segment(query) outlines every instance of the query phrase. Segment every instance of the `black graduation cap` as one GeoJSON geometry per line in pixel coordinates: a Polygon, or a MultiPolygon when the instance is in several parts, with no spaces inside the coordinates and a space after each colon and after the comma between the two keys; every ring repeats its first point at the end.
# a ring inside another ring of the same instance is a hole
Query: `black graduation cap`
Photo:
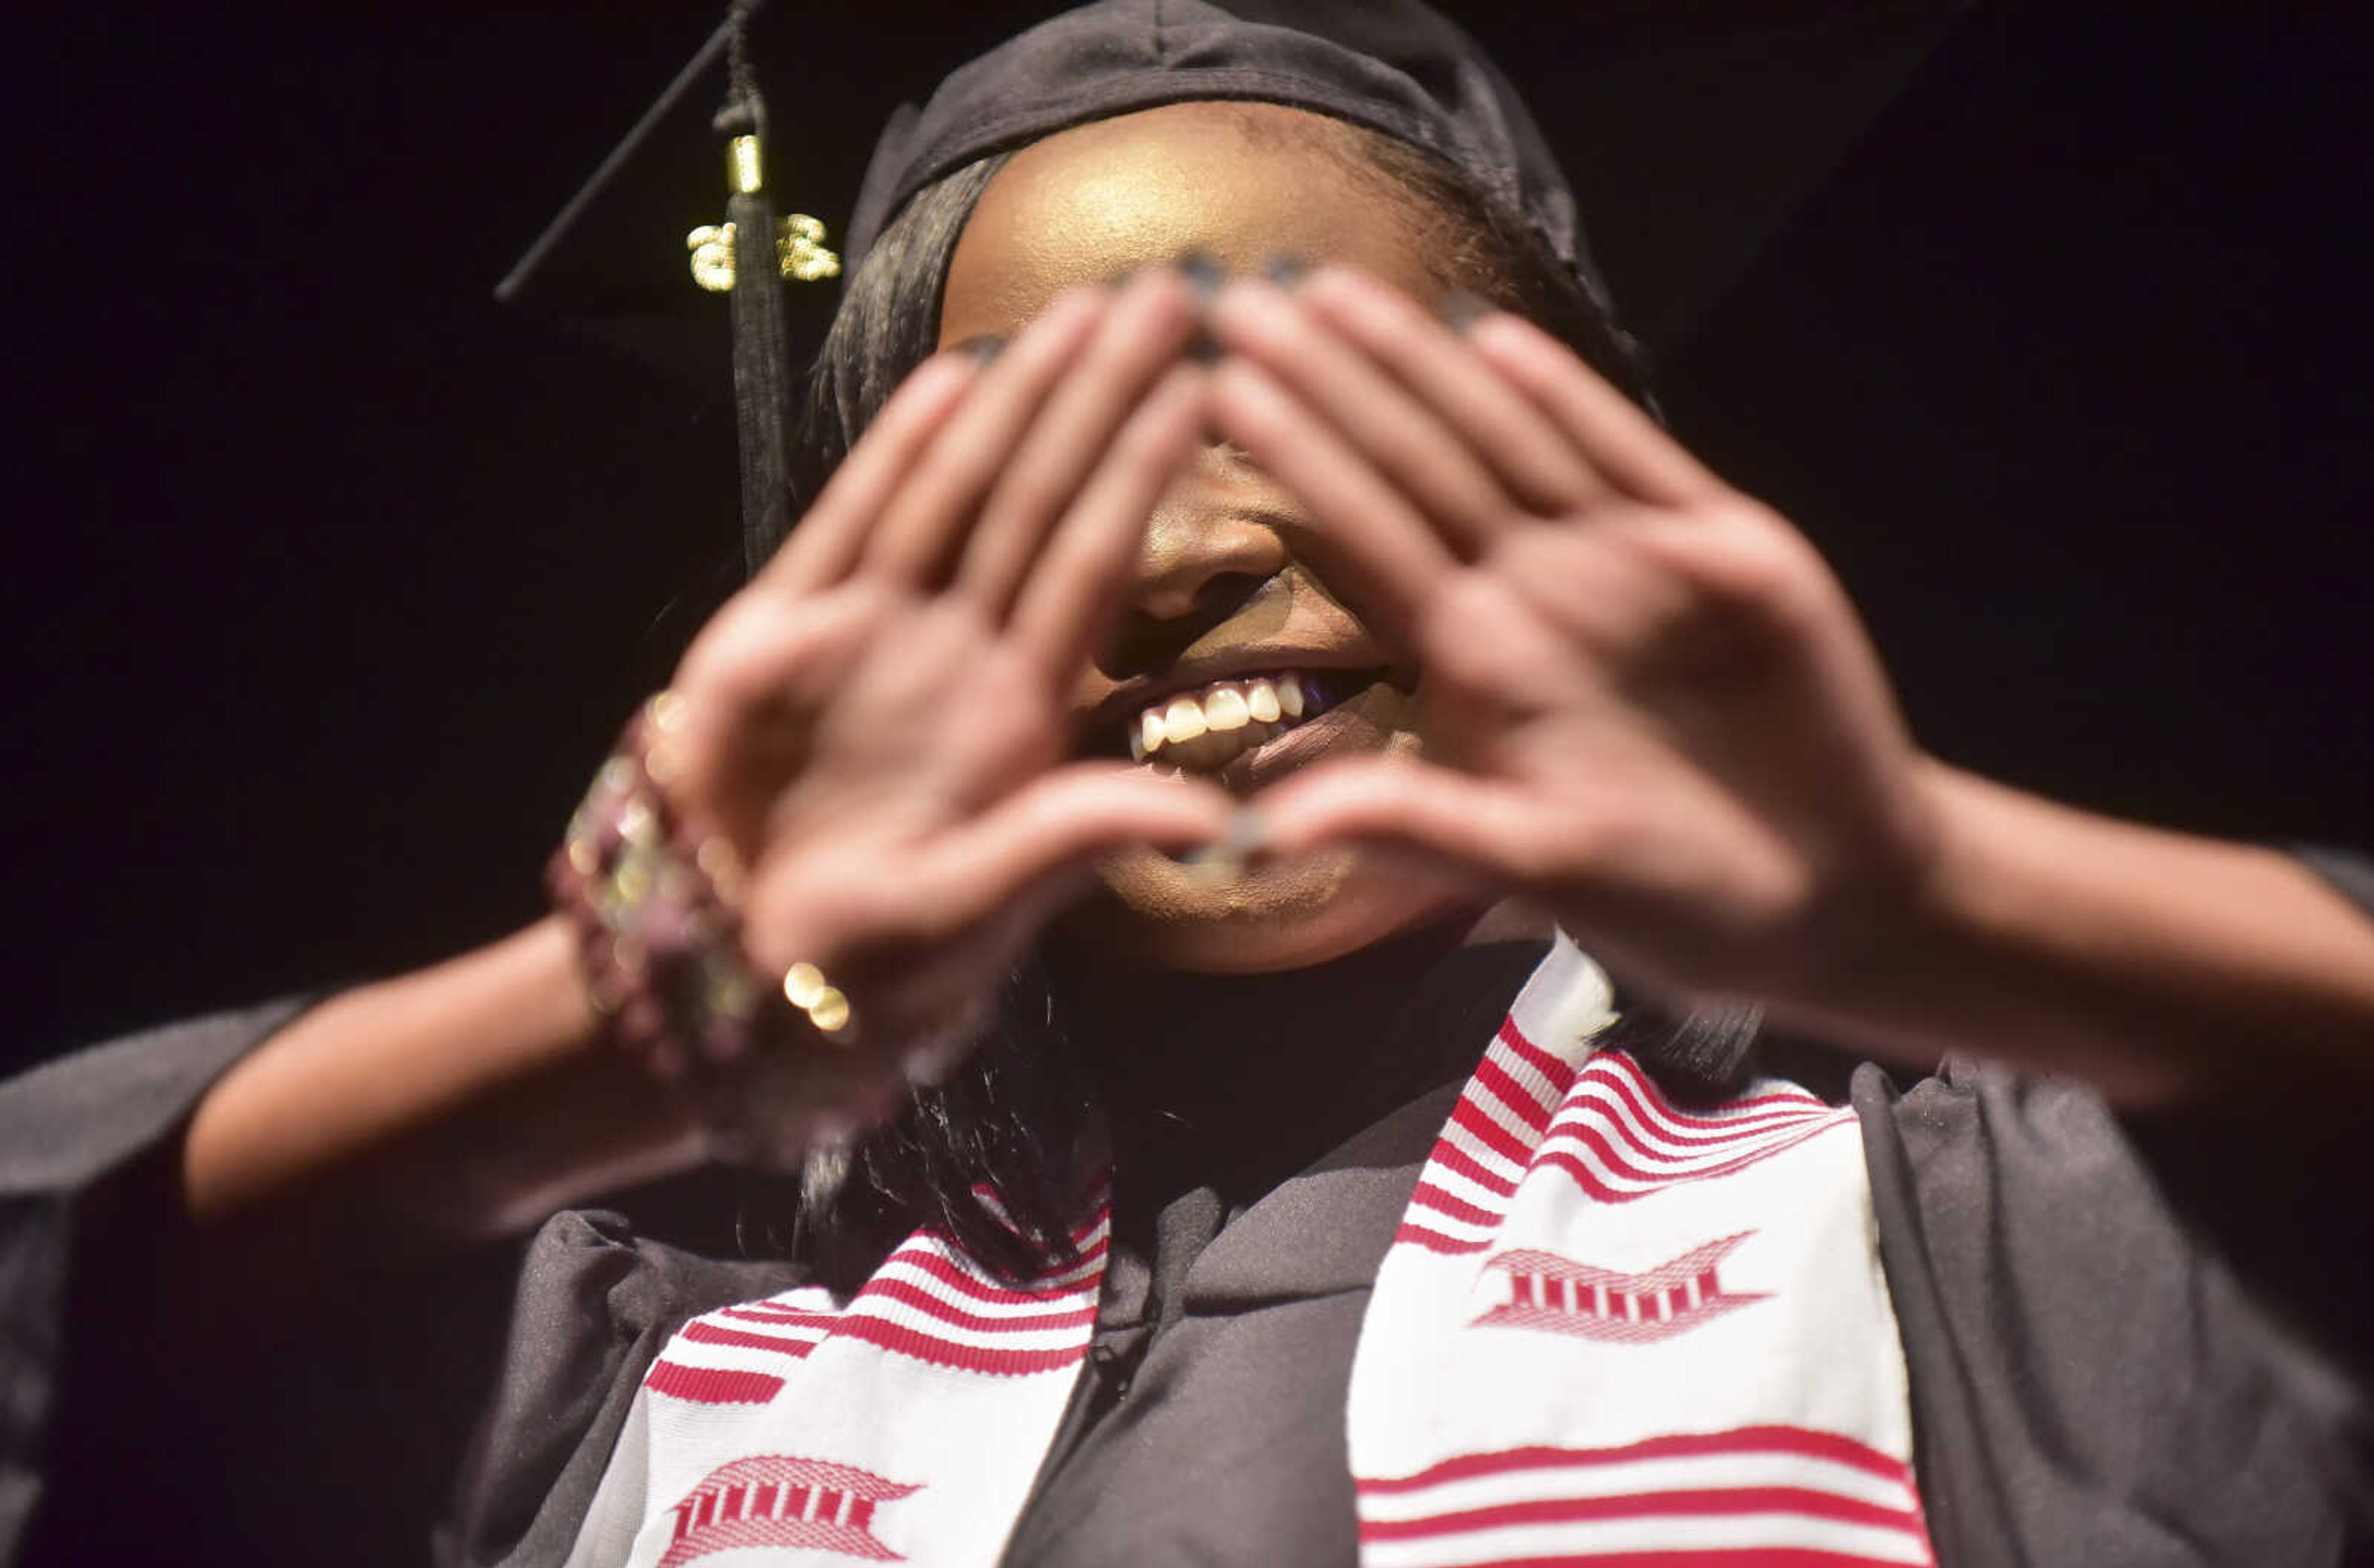
{"type": "MultiPolygon", "coordinates": [[[[849,222],[876,131],[902,100],[922,98],[947,69],[1045,17],[1044,7],[923,5],[759,10],[757,0],[735,0],[725,19],[498,287],[498,297],[702,385],[715,385],[732,316],[736,403],[741,414],[746,544],[754,560],[783,525],[783,418],[795,357],[817,341],[837,297],[831,248],[849,222]],[[723,276],[782,275],[782,287],[717,289],[723,276]]],[[[1484,9],[1462,21],[1515,81],[1570,181],[1595,258],[1630,328],[1655,351],[1674,348],[1775,237],[1914,74],[1969,0],[1600,0],[1596,5],[1484,9]]],[[[1216,0],[1218,10],[1256,18],[1294,8],[1283,0],[1216,0]]],[[[1371,8],[1352,6],[1337,16],[1362,29],[1371,8]]],[[[1164,16],[1211,10],[1190,0],[1164,16]]]]}

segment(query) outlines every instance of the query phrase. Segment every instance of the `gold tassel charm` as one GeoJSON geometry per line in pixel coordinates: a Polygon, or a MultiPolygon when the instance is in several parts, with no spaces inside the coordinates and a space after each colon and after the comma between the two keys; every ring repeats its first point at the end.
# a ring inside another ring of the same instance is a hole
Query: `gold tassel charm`
{"type": "Polygon", "coordinates": [[[782,276],[789,280],[806,282],[819,281],[838,276],[842,269],[840,256],[825,245],[828,231],[822,221],[806,214],[793,213],[782,218],[779,228],[779,246],[782,276]]]}
{"type": "Polygon", "coordinates": [[[735,274],[734,249],[735,226],[730,223],[720,225],[707,225],[695,228],[687,237],[692,279],[700,288],[711,292],[728,292],[733,288],[735,274]]]}
{"type": "MultiPolygon", "coordinates": [[[[824,243],[828,231],[822,221],[808,215],[794,213],[779,221],[778,245],[781,275],[786,281],[815,282],[840,276],[841,258],[824,243]]],[[[735,283],[734,240],[736,227],[731,223],[696,228],[686,236],[692,280],[706,292],[730,292],[735,283]]]]}
{"type": "MultiPolygon", "coordinates": [[[[776,240],[780,275],[785,280],[813,283],[840,275],[840,258],[825,244],[828,230],[819,218],[795,212],[780,220],[776,240]]],[[[693,281],[707,292],[729,292],[735,278],[735,224],[729,222],[695,228],[687,237],[693,281]]],[[[731,139],[727,158],[729,189],[737,195],[755,195],[764,189],[760,141],[756,135],[744,135],[731,139]]]]}

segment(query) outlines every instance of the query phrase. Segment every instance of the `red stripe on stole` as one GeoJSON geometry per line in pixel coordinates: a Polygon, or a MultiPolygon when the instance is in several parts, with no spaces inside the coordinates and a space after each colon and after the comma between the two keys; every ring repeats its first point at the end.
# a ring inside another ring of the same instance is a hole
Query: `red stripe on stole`
{"type": "MultiPolygon", "coordinates": [[[[1725,1160],[1695,1169],[1634,1176],[1647,1185],[1638,1188],[1614,1186],[1569,1148],[1561,1145],[1582,1140],[1567,1137],[1547,1141],[1535,1166],[1554,1166],[1566,1172],[1592,1197],[1611,1203],[1629,1202],[1682,1183],[1732,1175],[1844,1122],[1816,1120],[1787,1138],[1758,1146],[1751,1146],[1725,1160]]],[[[1602,1151],[1609,1164],[1621,1165],[1621,1162],[1602,1151]]]]}
{"type": "Polygon", "coordinates": [[[803,1358],[811,1352],[818,1341],[739,1330],[695,1318],[680,1330],[681,1337],[693,1342],[726,1345],[772,1352],[803,1358]]]}
{"type": "MultiPolygon", "coordinates": [[[[1628,1106],[1651,1134],[1689,1150],[1720,1146],[1793,1125],[1834,1109],[1825,1103],[1812,1100],[1718,1124],[1718,1130],[1692,1132],[1683,1130],[1677,1113],[1628,1060],[1631,1072],[1621,1071],[1612,1064],[1608,1071],[1587,1075],[1586,1092],[1595,1090],[1628,1106]]],[[[1569,1098],[1560,1114],[1572,1114],[1585,1105],[1599,1104],[1604,1115],[1615,1116],[1594,1094],[1584,1101],[1569,1098]]],[[[1705,1118],[1692,1118],[1701,1126],[1705,1118]]]]}
{"type": "Polygon", "coordinates": [[[1498,1034],[1499,1041],[1530,1068],[1543,1076],[1550,1083],[1555,1096],[1562,1097],[1571,1086],[1579,1070],[1530,1040],[1517,1026],[1512,1016],[1505,1019],[1498,1034]]]}
{"type": "Polygon", "coordinates": [[[1087,1349],[1086,1336],[1074,1345],[1044,1350],[999,1349],[969,1345],[927,1334],[868,1316],[851,1314],[836,1324],[836,1333],[925,1362],[952,1368],[1000,1375],[1021,1375],[1074,1365],[1084,1358],[1087,1349]]]}
{"type": "MultiPolygon", "coordinates": [[[[1474,1099],[1463,1096],[1454,1106],[1451,1118],[1454,1124],[1489,1149],[1522,1168],[1530,1164],[1534,1149],[1494,1120],[1474,1099]]],[[[1443,1143],[1439,1141],[1435,1153],[1439,1158],[1443,1143]]]]}
{"type": "MultiPolygon", "coordinates": [[[[1063,1301],[1082,1294],[1086,1281],[1059,1287],[1024,1287],[1001,1285],[980,1279],[939,1253],[918,1250],[894,1253],[890,1260],[923,1273],[935,1281],[983,1303],[1014,1304],[1063,1301]]],[[[774,1301],[761,1300],[722,1310],[730,1315],[755,1321],[775,1321],[828,1326],[837,1320],[841,1309],[798,1307],[774,1301]]],[[[1106,1249],[1101,1243],[1087,1261],[1101,1257],[1106,1249]]]]}
{"type": "Polygon", "coordinates": [[[718,1309],[708,1316],[731,1318],[778,1327],[828,1326],[838,1314],[832,1309],[800,1309],[767,1302],[758,1302],[718,1309]]]}
{"type": "Polygon", "coordinates": [[[1477,1066],[1466,1093],[1473,1096],[1480,1088],[1489,1091],[1513,1117],[1536,1132],[1546,1127],[1562,1097],[1554,1097],[1545,1106],[1505,1068],[1487,1055],[1477,1066]]]}
{"type": "Polygon", "coordinates": [[[1573,1158],[1585,1150],[1597,1154],[1610,1176],[1654,1185],[1686,1179],[1725,1167],[1733,1161],[1756,1155],[1767,1147],[1777,1148],[1795,1128],[1768,1138],[1745,1139],[1732,1153],[1698,1155],[1694,1161],[1663,1167],[1642,1163],[1652,1156],[1619,1122],[1604,1120],[1569,1123],[1545,1136],[1536,1162],[1546,1162],[1562,1151],[1573,1158]]]}
{"type": "Polygon", "coordinates": [[[911,1307],[954,1328],[986,1333],[1013,1333],[1079,1327],[1095,1321],[1096,1307],[1092,1305],[1060,1311],[999,1316],[970,1312],[953,1305],[908,1280],[877,1277],[865,1285],[852,1304],[852,1309],[868,1298],[894,1301],[911,1307]]]}
{"type": "Polygon", "coordinates": [[[643,1382],[653,1392],[693,1402],[713,1404],[766,1403],[782,1389],[783,1379],[775,1375],[749,1372],[694,1367],[662,1360],[656,1362],[643,1382]]]}
{"type": "Polygon", "coordinates": [[[1410,1244],[1441,1255],[1457,1256],[1481,1251],[1489,1245],[1490,1237],[1469,1240],[1457,1239],[1406,1220],[1397,1230],[1394,1238],[1394,1245],[1410,1244]]]}
{"type": "Polygon", "coordinates": [[[1517,1179],[1500,1175],[1488,1168],[1465,1151],[1446,1141],[1438,1143],[1428,1164],[1455,1172],[1503,1199],[1511,1198],[1519,1186],[1517,1179]]]}
{"type": "Polygon", "coordinates": [[[1655,1098],[1662,1109],[1662,1117],[1678,1129],[1696,1129],[1719,1131],[1726,1125],[1724,1117],[1743,1111],[1798,1107],[1815,1110],[1829,1108],[1826,1103],[1803,1089],[1790,1088],[1771,1091],[1724,1102],[1716,1114],[1684,1112],[1666,1099],[1642,1066],[1628,1053],[1616,1049],[1593,1058],[1592,1064],[1623,1075],[1635,1088],[1655,1098]]]}
{"type": "MultiPolygon", "coordinates": [[[[1735,1548],[1715,1548],[1592,1553],[1586,1561],[1567,1553],[1552,1557],[1495,1558],[1470,1568],[1576,1568],[1579,1562],[1587,1562],[1589,1568],[1909,1568],[1898,1558],[1875,1558],[1860,1553],[1798,1547],[1746,1546],[1735,1548]]],[[[1922,1562],[1933,1562],[1924,1555],[1922,1562]]]]}
{"type": "Polygon", "coordinates": [[[1427,1181],[1421,1181],[1415,1190],[1411,1203],[1411,1209],[1425,1208],[1467,1223],[1497,1227],[1504,1216],[1480,1209],[1427,1181]]]}
{"type": "MultiPolygon", "coordinates": [[[[1060,1284],[1040,1283],[1008,1285],[983,1279],[970,1272],[940,1252],[920,1248],[906,1250],[894,1251],[888,1261],[916,1269],[939,1282],[984,1302],[1052,1301],[1078,1293],[1086,1287],[1086,1279],[1060,1284]]],[[[1082,1251],[1080,1265],[1091,1264],[1106,1257],[1110,1244],[1102,1240],[1082,1251]]]]}
{"type": "Polygon", "coordinates": [[[1358,1478],[1355,1485],[1360,1493],[1399,1493],[1459,1480],[1515,1470],[1584,1467],[1680,1457],[1776,1454],[1818,1459],[1847,1466],[1875,1477],[1910,1485],[1906,1463],[1839,1433],[1783,1424],[1767,1424],[1709,1433],[1668,1433],[1614,1447],[1581,1449],[1537,1445],[1455,1457],[1403,1478],[1358,1478]]]}
{"type": "Polygon", "coordinates": [[[1563,1524],[1639,1517],[1720,1517],[1778,1514],[1920,1535],[1916,1514],[1802,1486],[1769,1486],[1673,1490],[1590,1497],[1557,1497],[1498,1504],[1418,1518],[1360,1523],[1363,1541],[1396,1540],[1457,1534],[1518,1525],[1563,1524]]]}

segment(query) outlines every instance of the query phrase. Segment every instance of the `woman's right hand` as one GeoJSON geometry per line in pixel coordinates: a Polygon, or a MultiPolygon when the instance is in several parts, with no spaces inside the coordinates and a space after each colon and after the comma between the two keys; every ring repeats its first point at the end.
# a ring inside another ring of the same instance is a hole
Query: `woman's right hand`
{"type": "Polygon", "coordinates": [[[911,1072],[943,1068],[974,1036],[1009,968],[1045,922],[1089,880],[1094,858],[1126,844],[1194,845],[1223,831],[1229,802],[1217,789],[1106,763],[1072,762],[1071,690],[1112,623],[1153,508],[1202,433],[1202,369],[1181,357],[1197,319],[1193,295],[1177,276],[1162,271],[1060,298],[989,364],[958,350],[927,360],[889,401],[773,561],[698,636],[671,686],[683,704],[656,759],[676,809],[697,828],[721,833],[740,854],[744,949],[760,975],[779,978],[794,963],[814,964],[852,999],[852,1044],[763,1052],[752,1071],[761,1158],[790,1159],[818,1131],[885,1115],[911,1072]]]}

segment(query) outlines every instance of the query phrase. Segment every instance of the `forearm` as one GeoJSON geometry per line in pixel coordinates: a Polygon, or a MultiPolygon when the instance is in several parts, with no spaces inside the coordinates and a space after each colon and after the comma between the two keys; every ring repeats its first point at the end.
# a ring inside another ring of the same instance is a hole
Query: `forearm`
{"type": "Polygon", "coordinates": [[[551,919],[494,944],[428,969],[343,993],[300,1017],[234,1069],[200,1102],[183,1146],[183,1188],[192,1213],[204,1223],[324,1204],[462,1237],[513,1231],[572,1199],[685,1167],[700,1157],[695,1129],[630,1061],[600,1047],[577,974],[570,933],[551,919]]]}
{"type": "Polygon", "coordinates": [[[2374,1088],[2374,921],[2291,858],[2272,850],[2170,833],[2091,815],[1940,766],[1933,778],[1942,828],[1934,869],[1911,906],[1858,941],[1809,999],[1777,1009],[1787,1023],[1901,1060],[1965,1050],[2090,1081],[2128,1105],[2165,1105],[2197,1099],[2246,1078],[2358,1096],[2374,1088]]]}

